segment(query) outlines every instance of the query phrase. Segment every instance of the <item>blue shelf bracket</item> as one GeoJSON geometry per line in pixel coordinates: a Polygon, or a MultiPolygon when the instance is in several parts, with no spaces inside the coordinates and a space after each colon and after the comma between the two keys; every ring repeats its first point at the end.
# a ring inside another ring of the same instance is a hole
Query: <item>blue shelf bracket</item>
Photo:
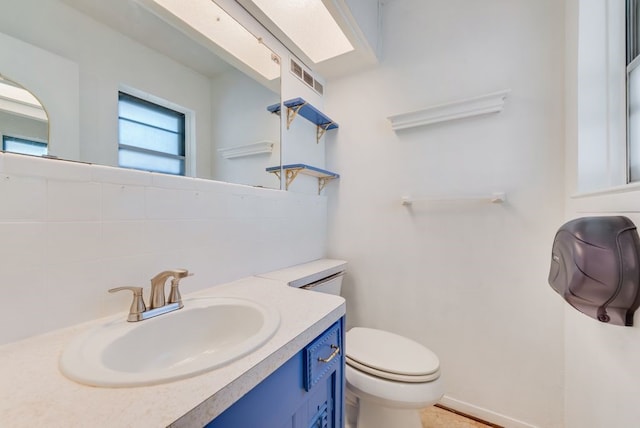
{"type": "Polygon", "coordinates": [[[279,166],[266,168],[266,171],[275,174],[279,180],[280,178],[281,171],[285,171],[285,190],[289,190],[290,185],[300,173],[318,178],[318,195],[320,195],[326,184],[332,180],[339,178],[339,174],[304,164],[292,164],[290,165],[283,165],[281,169],[279,166]]]}

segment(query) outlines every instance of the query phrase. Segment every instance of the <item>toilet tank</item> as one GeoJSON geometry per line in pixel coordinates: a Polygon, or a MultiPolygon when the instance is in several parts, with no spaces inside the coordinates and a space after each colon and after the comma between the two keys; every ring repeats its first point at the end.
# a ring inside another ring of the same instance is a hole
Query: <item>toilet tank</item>
{"type": "Polygon", "coordinates": [[[314,261],[263,274],[256,276],[280,281],[285,283],[290,286],[300,288],[337,295],[340,294],[343,276],[346,271],[347,261],[331,259],[320,259],[314,261]]]}

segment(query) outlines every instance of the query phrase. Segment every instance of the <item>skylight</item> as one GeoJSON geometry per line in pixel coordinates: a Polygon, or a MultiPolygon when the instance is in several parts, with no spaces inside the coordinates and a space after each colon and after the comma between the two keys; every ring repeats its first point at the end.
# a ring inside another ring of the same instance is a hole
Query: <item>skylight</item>
{"type": "Polygon", "coordinates": [[[341,29],[321,0],[251,0],[258,7],[286,34],[315,64],[354,50],[353,46],[341,29]]]}

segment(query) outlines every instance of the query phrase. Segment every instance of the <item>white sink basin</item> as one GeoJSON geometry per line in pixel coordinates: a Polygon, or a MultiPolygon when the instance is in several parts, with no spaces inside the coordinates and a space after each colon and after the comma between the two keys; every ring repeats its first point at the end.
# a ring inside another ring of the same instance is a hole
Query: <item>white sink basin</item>
{"type": "Polygon", "coordinates": [[[63,374],[73,380],[87,385],[107,387],[126,387],[157,384],[193,376],[225,365],[244,356],[260,347],[275,334],[281,319],[277,311],[252,301],[236,298],[212,297],[185,300],[183,309],[139,322],[127,322],[124,318],[96,327],[75,338],[64,350],[60,359],[60,368],[63,374]]]}

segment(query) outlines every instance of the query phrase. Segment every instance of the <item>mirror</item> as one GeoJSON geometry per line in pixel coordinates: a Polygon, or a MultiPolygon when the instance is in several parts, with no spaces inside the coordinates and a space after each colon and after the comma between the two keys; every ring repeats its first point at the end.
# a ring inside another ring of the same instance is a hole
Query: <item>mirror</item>
{"type": "MultiPolygon", "coordinates": [[[[239,60],[179,18],[167,12],[159,3],[172,3],[165,0],[57,0],[43,3],[37,0],[9,1],[0,17],[0,27],[5,35],[69,62],[78,67],[79,105],[77,123],[79,134],[77,148],[62,147],[70,142],[50,137],[48,155],[66,159],[111,166],[119,166],[119,93],[124,93],[148,102],[184,114],[185,150],[177,156],[184,156],[185,175],[260,187],[279,188],[281,183],[274,175],[266,172],[265,167],[280,165],[280,119],[267,111],[266,106],[280,102],[280,59],[252,35],[250,43],[266,51],[263,55],[273,70],[266,76],[239,60]]],[[[48,90],[55,90],[57,80],[46,81],[46,64],[22,60],[21,68],[41,68],[48,90]]],[[[233,18],[215,11],[204,21],[205,25],[222,25],[233,18]]],[[[51,130],[58,126],[55,112],[50,110],[51,130]]],[[[1,68],[13,81],[21,81],[14,68],[12,76],[1,68]]],[[[9,52],[9,57],[20,58],[20,52],[9,52]]],[[[49,102],[43,98],[45,109],[49,110],[49,102]]],[[[38,89],[29,87],[33,92],[38,98],[38,89]]],[[[66,97],[61,90],[57,97],[66,97]]]]}
{"type": "Polygon", "coordinates": [[[47,113],[41,103],[33,94],[16,82],[0,75],[0,148],[5,151],[41,156],[47,154],[48,133],[49,133],[47,113]]]}

